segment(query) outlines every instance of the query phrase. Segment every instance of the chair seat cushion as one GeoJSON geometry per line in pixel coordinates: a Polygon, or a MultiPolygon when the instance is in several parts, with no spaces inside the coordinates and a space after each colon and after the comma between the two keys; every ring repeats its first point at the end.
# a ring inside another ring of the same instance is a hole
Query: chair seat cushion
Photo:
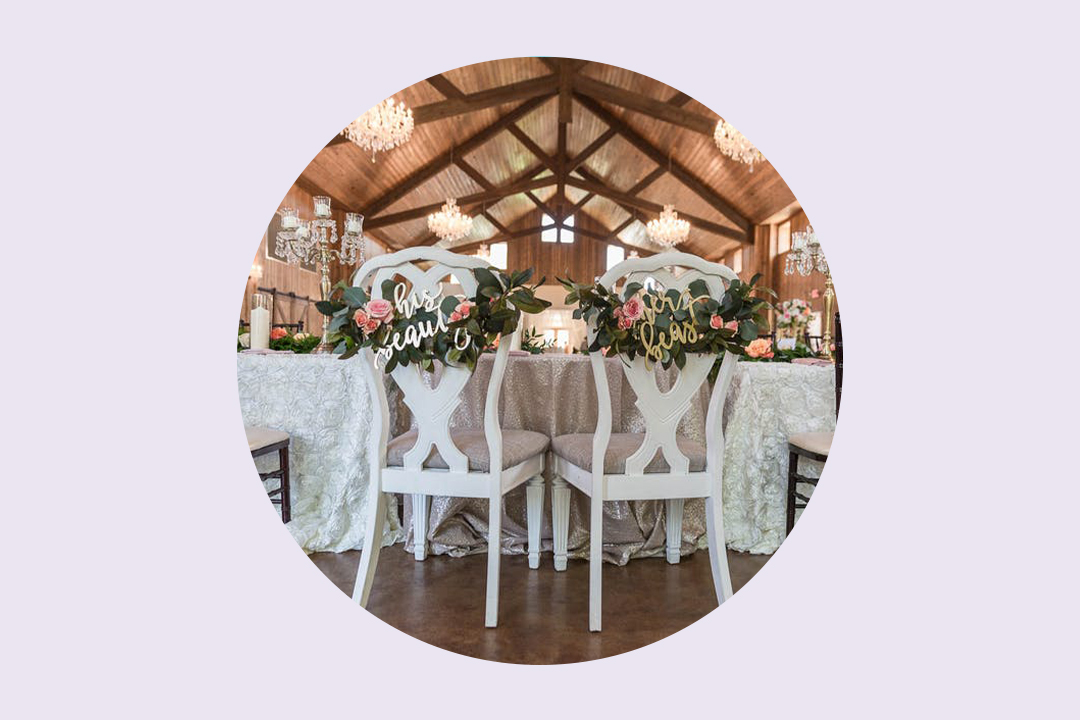
{"type": "Polygon", "coordinates": [[[288,441],[289,437],[288,433],[278,430],[262,427],[253,427],[245,426],[245,430],[249,446],[249,451],[255,451],[284,441],[288,441]]]}
{"type": "MultiPolygon", "coordinates": [[[[552,442],[553,452],[576,466],[592,472],[593,433],[558,435],[552,442]]],[[[643,433],[612,433],[605,457],[603,473],[608,474],[625,474],[626,459],[639,449],[645,437],[643,433]]],[[[707,446],[679,435],[677,441],[680,451],[689,458],[689,471],[700,472],[706,468],[707,446]]],[[[656,455],[645,468],[645,473],[659,473],[670,472],[670,467],[659,450],[656,455]]]]}
{"type": "Polygon", "coordinates": [[[834,432],[808,432],[806,433],[797,433],[789,436],[788,443],[799,448],[815,454],[828,456],[830,450],[834,432]]]}
{"type": "MultiPolygon", "coordinates": [[[[502,429],[503,455],[502,469],[510,468],[546,451],[550,441],[547,435],[531,431],[502,429]]],[[[459,450],[469,458],[468,468],[472,471],[487,472],[490,468],[489,450],[485,431],[477,429],[457,428],[451,430],[451,438],[459,450]]],[[[387,444],[387,467],[403,467],[405,454],[414,448],[418,434],[415,429],[394,438],[387,444]]],[[[426,468],[448,469],[448,465],[433,446],[431,453],[424,464],[426,468]]]]}

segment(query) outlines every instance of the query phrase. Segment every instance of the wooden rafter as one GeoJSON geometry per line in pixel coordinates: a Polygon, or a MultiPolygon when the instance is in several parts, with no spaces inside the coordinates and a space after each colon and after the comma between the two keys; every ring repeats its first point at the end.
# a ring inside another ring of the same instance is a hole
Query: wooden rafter
{"type": "Polygon", "coordinates": [[[616,130],[609,128],[595,140],[568,162],[567,169],[568,174],[574,171],[613,137],[618,134],[616,130]]]}
{"type": "MultiPolygon", "coordinates": [[[[662,205],[622,192],[614,190],[598,182],[578,179],[572,177],[566,182],[572,186],[605,197],[622,205],[637,208],[652,213],[659,214],[663,209],[662,205]]],[[[693,227],[718,235],[735,239],[747,244],[753,244],[745,233],[680,211],[680,216],[689,221],[693,227]]]]}
{"type": "Polygon", "coordinates": [[[558,168],[554,159],[546,154],[532,139],[529,135],[522,131],[520,127],[515,124],[511,124],[507,130],[527,149],[549,169],[554,173],[558,173],[558,168]]]}
{"type": "Polygon", "coordinates": [[[369,216],[374,216],[449,166],[455,153],[463,157],[479,147],[503,131],[508,126],[541,105],[545,101],[546,97],[537,97],[523,103],[503,116],[456,147],[432,159],[368,204],[365,208],[369,216]]]}
{"type": "Polygon", "coordinates": [[[577,92],[598,100],[612,103],[649,116],[712,137],[718,120],[703,116],[666,101],[657,100],[641,94],[605,83],[579,74],[574,79],[574,87],[577,92]]]}
{"type": "Polygon", "coordinates": [[[420,106],[413,109],[414,124],[419,125],[516,101],[553,95],[557,92],[559,79],[557,75],[553,74],[480,91],[420,106]]]}
{"type": "MultiPolygon", "coordinates": [[[[514,239],[534,234],[538,234],[548,229],[555,228],[554,224],[532,227],[505,233],[500,233],[489,238],[455,246],[449,249],[459,253],[465,250],[473,249],[482,244],[490,244],[514,239]]],[[[427,245],[433,245],[435,241],[426,238],[418,244],[427,245]]]]}
{"type": "Polygon", "coordinates": [[[746,236],[750,231],[751,223],[712,189],[680,163],[675,161],[621,120],[613,115],[591,97],[575,93],[575,98],[594,114],[611,127],[640,151],[659,165],[669,165],[672,175],[715,209],[739,227],[746,236]]]}
{"type": "Polygon", "coordinates": [[[461,90],[442,74],[440,74],[427,78],[426,82],[448,99],[462,99],[466,96],[461,90]]]}
{"type": "MultiPolygon", "coordinates": [[[[332,205],[345,212],[355,212],[354,208],[349,204],[341,200],[307,178],[302,175],[296,181],[296,185],[305,192],[313,196],[325,196],[330,198],[332,205]]],[[[312,208],[300,208],[301,212],[310,211],[312,208]]]]}
{"type": "MultiPolygon", "coordinates": [[[[513,184],[458,198],[459,205],[476,204],[498,200],[502,198],[555,184],[555,178],[549,176],[542,178],[538,178],[517,182],[513,184]]],[[[423,217],[441,208],[443,201],[394,213],[371,218],[365,221],[365,227],[372,229],[383,227],[423,217]]]]}

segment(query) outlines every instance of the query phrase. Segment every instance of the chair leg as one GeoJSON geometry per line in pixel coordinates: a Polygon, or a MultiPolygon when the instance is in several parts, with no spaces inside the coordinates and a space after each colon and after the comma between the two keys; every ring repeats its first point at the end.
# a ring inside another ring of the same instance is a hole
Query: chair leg
{"type": "Polygon", "coordinates": [[[560,572],[567,570],[567,552],[569,525],[569,515],[571,491],[566,481],[560,477],[552,476],[552,514],[554,557],[554,569],[560,572]]]}
{"type": "Polygon", "coordinates": [[[715,492],[712,496],[706,499],[706,513],[709,553],[715,591],[717,596],[718,603],[722,604],[733,595],[730,573],[728,563],[721,497],[720,492],[715,492]]]}
{"type": "Polygon", "coordinates": [[[489,503],[488,564],[485,627],[496,628],[498,620],[498,608],[501,538],[501,522],[502,510],[500,481],[496,481],[489,503]]]}
{"type": "Polygon", "coordinates": [[[279,450],[279,460],[281,472],[280,489],[282,516],[283,523],[289,523],[291,519],[291,499],[290,484],[289,461],[289,449],[287,445],[279,450]]]}
{"type": "Polygon", "coordinates": [[[353,601],[366,608],[382,544],[387,503],[386,494],[381,491],[381,484],[377,478],[372,478],[368,501],[368,512],[362,554],[353,593],[353,601]]]}
{"type": "Polygon", "coordinates": [[[412,501],[413,538],[414,544],[414,556],[417,561],[423,561],[426,557],[426,538],[428,531],[429,505],[429,496],[422,494],[412,494],[412,501]]]}
{"type": "Polygon", "coordinates": [[[526,487],[527,501],[528,549],[528,560],[530,569],[538,569],[540,561],[540,539],[542,519],[542,513],[544,494],[544,480],[542,476],[537,476],[529,480],[526,487]]]}
{"type": "Polygon", "coordinates": [[[785,537],[790,536],[794,526],[795,522],[797,479],[798,477],[798,455],[793,452],[789,452],[789,466],[787,496],[786,531],[785,537]]]}
{"type": "Polygon", "coordinates": [[[590,512],[590,598],[589,629],[593,632],[601,632],[602,606],[602,557],[603,535],[603,506],[605,490],[605,483],[602,477],[594,476],[590,512]]]}
{"type": "Polygon", "coordinates": [[[667,563],[672,564],[679,564],[681,556],[681,545],[684,503],[684,499],[667,499],[666,504],[666,535],[667,541],[666,545],[667,563]]]}

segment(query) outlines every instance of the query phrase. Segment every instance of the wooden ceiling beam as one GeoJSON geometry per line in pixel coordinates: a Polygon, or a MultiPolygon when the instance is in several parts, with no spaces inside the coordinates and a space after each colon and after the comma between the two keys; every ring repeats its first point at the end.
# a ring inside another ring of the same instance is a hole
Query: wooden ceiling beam
{"type": "Polygon", "coordinates": [[[632,195],[636,195],[662,176],[666,173],[666,168],[659,166],[646,176],[627,191],[628,194],[632,195]]]}
{"type": "Polygon", "coordinates": [[[486,190],[492,190],[496,186],[491,182],[473,166],[463,158],[455,157],[453,162],[472,179],[479,185],[486,190]]]}
{"type": "MultiPolygon", "coordinates": [[[[501,233],[488,238],[446,248],[451,251],[457,253],[477,248],[482,244],[490,244],[519,238],[534,234],[538,234],[545,230],[556,227],[552,223],[551,225],[539,226],[501,233]]],[[[420,244],[427,245],[435,244],[424,239],[420,244]]]]}
{"type": "Polygon", "coordinates": [[[610,241],[617,239],[619,234],[635,222],[637,218],[632,216],[626,220],[610,232],[607,239],[610,241]]]}
{"type": "MultiPolygon", "coordinates": [[[[551,176],[516,182],[510,185],[457,198],[460,206],[489,202],[543,187],[547,187],[556,184],[555,178],[551,176]]],[[[367,219],[364,226],[369,229],[374,229],[424,217],[429,214],[441,208],[443,201],[394,213],[367,219]]]]}
{"type": "MultiPolygon", "coordinates": [[[[658,214],[664,209],[662,205],[609,188],[598,182],[569,178],[567,182],[569,185],[607,198],[623,205],[658,214]]],[[[738,240],[746,244],[753,244],[745,233],[680,211],[680,216],[690,222],[692,226],[698,229],[718,235],[738,240]]]]}
{"type": "Polygon", "coordinates": [[[568,124],[572,123],[572,95],[575,71],[571,60],[560,58],[558,63],[559,71],[559,92],[558,115],[558,122],[562,124],[568,124]]]}
{"type": "Polygon", "coordinates": [[[537,97],[523,103],[465,141],[456,147],[433,158],[394,186],[366,205],[366,213],[370,216],[374,216],[449,166],[455,153],[463,157],[493,138],[519,119],[541,105],[547,98],[537,97]]]}
{"type": "MultiPolygon", "coordinates": [[[[305,192],[313,196],[325,196],[331,199],[332,206],[345,212],[356,212],[350,204],[346,203],[327,191],[317,184],[307,178],[303,174],[294,182],[298,187],[305,192]]],[[[310,208],[297,208],[303,213],[312,212],[314,209],[310,208]]]]}
{"type": "Polygon", "coordinates": [[[462,99],[466,96],[461,90],[442,74],[440,74],[427,78],[426,82],[448,99],[462,99]]]}
{"type": "Polygon", "coordinates": [[[558,168],[554,159],[545,153],[520,127],[515,124],[511,124],[507,129],[516,139],[549,169],[554,173],[558,173],[558,168]]]}
{"type": "Polygon", "coordinates": [[[611,103],[625,108],[711,137],[714,133],[717,120],[686,110],[678,105],[656,99],[584,76],[576,76],[574,80],[575,90],[594,99],[611,103]]]}
{"type": "Polygon", "coordinates": [[[591,156],[619,132],[609,127],[608,129],[568,162],[567,171],[568,174],[574,171],[591,156]]]}
{"type": "Polygon", "coordinates": [[[573,72],[577,73],[590,62],[586,60],[549,57],[538,57],[539,60],[555,73],[559,72],[561,66],[560,61],[564,60],[569,63],[573,72]]]}
{"type": "Polygon", "coordinates": [[[740,228],[746,236],[751,232],[751,225],[748,219],[736,210],[714,190],[694,175],[684,166],[673,159],[639,134],[623,121],[613,115],[592,98],[581,94],[575,94],[575,98],[644,154],[661,166],[668,165],[673,176],[740,228]]]}
{"type": "Polygon", "coordinates": [[[419,125],[516,101],[551,96],[558,92],[559,76],[552,74],[507,85],[492,88],[420,106],[413,109],[414,124],[419,125]]]}

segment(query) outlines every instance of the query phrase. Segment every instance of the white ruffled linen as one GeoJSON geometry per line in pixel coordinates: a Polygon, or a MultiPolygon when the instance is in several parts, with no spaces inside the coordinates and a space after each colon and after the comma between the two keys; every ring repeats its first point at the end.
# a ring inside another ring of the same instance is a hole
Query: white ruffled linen
{"type": "MultiPolygon", "coordinates": [[[[338,552],[362,547],[368,482],[367,438],[371,420],[371,406],[358,361],[343,361],[328,356],[239,354],[237,363],[240,400],[245,424],[280,429],[290,433],[293,509],[289,530],[305,552],[338,552]]],[[[835,428],[833,367],[740,362],[725,404],[725,436],[724,509],[727,544],[737,551],[773,553],[784,538],[788,455],[787,435],[798,432],[829,431],[835,428]]],[[[512,357],[503,394],[503,426],[527,428],[554,434],[590,430],[595,423],[595,393],[586,358],[578,356],[512,357]],[[533,384],[541,379],[552,387],[541,394],[533,384]]],[[[653,555],[663,552],[663,503],[608,503],[605,509],[605,559],[622,564],[632,558],[653,555]]],[[[460,555],[483,550],[487,510],[465,499],[433,499],[431,511],[432,552],[460,555]]],[[[504,553],[525,552],[524,498],[508,497],[504,517],[504,553]]],[[[684,553],[705,545],[703,502],[687,501],[683,527],[684,553]]],[[[618,379],[617,360],[610,361],[613,404],[620,408],[625,431],[639,431],[631,394],[618,379]]],[[[680,431],[693,439],[703,441],[706,397],[703,392],[680,424],[680,431]]],[[[383,546],[405,541],[408,534],[399,521],[395,496],[390,497],[383,546]]],[[[571,554],[584,553],[587,517],[575,505],[571,512],[571,554]]],[[[466,427],[478,419],[482,386],[469,390],[458,414],[466,427]]],[[[391,392],[391,422],[403,432],[409,424],[391,392]]],[[[816,478],[823,464],[802,460],[801,473],[816,478]]],[[[545,547],[550,541],[550,501],[545,504],[545,547]]],[[[262,471],[276,466],[276,456],[258,459],[262,471]]],[[[476,380],[486,383],[488,364],[483,358],[476,380]]]]}
{"type": "MultiPolygon", "coordinates": [[[[340,361],[336,356],[279,354],[275,355],[237,354],[239,397],[244,424],[283,430],[290,435],[292,519],[287,526],[297,543],[308,553],[325,551],[338,552],[361,547],[365,527],[368,478],[367,428],[371,425],[372,407],[358,362],[340,361]]],[[[403,541],[404,536],[398,517],[396,496],[390,495],[383,546],[403,541]]],[[[277,454],[256,460],[261,472],[277,467],[277,454]]]]}

